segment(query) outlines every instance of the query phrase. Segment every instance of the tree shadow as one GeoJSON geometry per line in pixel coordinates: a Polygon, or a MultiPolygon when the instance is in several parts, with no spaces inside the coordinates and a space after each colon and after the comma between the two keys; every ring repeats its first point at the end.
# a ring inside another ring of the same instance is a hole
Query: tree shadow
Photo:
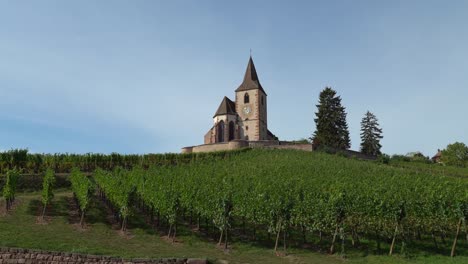
{"type": "MultiPolygon", "coordinates": [[[[63,196],[60,197],[56,198],[54,198],[46,207],[45,216],[50,217],[68,216],[68,202],[67,197],[63,196]]],[[[32,199],[29,203],[27,210],[27,214],[35,216],[41,216],[44,208],[41,200],[36,199],[32,199]]]]}

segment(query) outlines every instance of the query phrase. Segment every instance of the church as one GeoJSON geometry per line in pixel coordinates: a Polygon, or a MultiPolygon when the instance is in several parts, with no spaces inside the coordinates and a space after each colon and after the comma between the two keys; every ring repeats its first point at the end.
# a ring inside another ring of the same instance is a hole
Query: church
{"type": "Polygon", "coordinates": [[[204,144],[195,146],[182,147],[182,153],[192,153],[233,150],[243,148],[265,148],[292,149],[308,151],[313,151],[312,144],[298,144],[293,142],[281,141],[268,129],[267,115],[267,95],[259,80],[258,75],[252,57],[250,56],[242,83],[239,86],[235,91],[235,99],[234,101],[225,96],[222,100],[213,117],[213,126],[206,133],[204,137],[204,144]]]}
{"type": "Polygon", "coordinates": [[[225,96],[222,100],[218,108],[213,117],[214,126],[204,135],[204,144],[210,144],[226,142],[234,140],[257,141],[273,140],[278,139],[268,130],[267,119],[267,95],[260,82],[256,70],[252,57],[250,56],[243,81],[235,91],[235,100],[233,101],[225,96]]]}

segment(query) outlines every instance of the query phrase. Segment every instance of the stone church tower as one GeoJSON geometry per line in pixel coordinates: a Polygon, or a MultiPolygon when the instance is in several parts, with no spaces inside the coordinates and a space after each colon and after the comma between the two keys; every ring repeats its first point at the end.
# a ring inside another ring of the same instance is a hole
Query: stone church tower
{"type": "Polygon", "coordinates": [[[239,124],[242,129],[241,132],[241,139],[256,141],[261,140],[267,140],[267,96],[263,88],[260,83],[252,58],[250,57],[242,84],[235,90],[236,94],[236,111],[239,116],[239,124]]]}
{"type": "Polygon", "coordinates": [[[206,134],[204,140],[204,144],[209,144],[227,142],[234,140],[243,140],[254,141],[273,140],[277,138],[268,130],[267,121],[267,95],[260,82],[251,56],[250,57],[244,77],[243,81],[235,91],[235,103],[225,96],[213,117],[214,125],[206,134]]]}

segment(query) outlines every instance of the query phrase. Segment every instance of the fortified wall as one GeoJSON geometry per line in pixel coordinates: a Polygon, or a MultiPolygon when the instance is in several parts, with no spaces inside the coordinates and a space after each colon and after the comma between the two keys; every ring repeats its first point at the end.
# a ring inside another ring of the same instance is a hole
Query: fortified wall
{"type": "MultiPolygon", "coordinates": [[[[182,148],[182,153],[193,153],[208,152],[221,151],[234,150],[244,148],[253,148],[276,149],[292,149],[296,150],[309,151],[311,152],[315,150],[312,144],[304,144],[285,141],[271,140],[256,141],[236,140],[231,140],[233,141],[219,143],[209,144],[205,144],[197,146],[186,147],[182,148]]],[[[327,148],[320,150],[331,154],[340,154],[350,158],[355,158],[365,160],[376,160],[378,156],[367,155],[357,151],[349,150],[343,150],[335,149],[327,147],[327,148]]]]}
{"type": "Polygon", "coordinates": [[[48,251],[32,250],[16,248],[0,248],[0,263],[17,264],[41,263],[48,264],[77,264],[86,263],[93,264],[97,263],[102,264],[106,263],[109,264],[154,264],[158,263],[161,264],[206,264],[208,260],[201,259],[179,258],[172,258],[150,259],[140,258],[136,259],[124,259],[116,257],[91,255],[72,253],[67,253],[48,251]]]}
{"type": "Polygon", "coordinates": [[[233,140],[228,142],[217,143],[186,147],[182,148],[182,153],[191,153],[208,152],[219,151],[234,150],[244,148],[264,148],[287,149],[292,149],[308,151],[313,151],[312,144],[296,144],[291,142],[274,140],[251,141],[243,140],[233,140]]]}

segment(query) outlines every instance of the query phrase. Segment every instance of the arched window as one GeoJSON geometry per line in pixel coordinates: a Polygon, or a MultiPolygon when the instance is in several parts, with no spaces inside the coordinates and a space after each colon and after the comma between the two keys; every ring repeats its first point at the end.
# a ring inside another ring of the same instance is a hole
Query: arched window
{"type": "Polygon", "coordinates": [[[264,98],[265,97],[261,96],[261,101],[262,107],[264,104],[264,98]]]}
{"type": "Polygon", "coordinates": [[[224,121],[220,121],[217,125],[217,140],[218,138],[217,142],[224,142],[224,130],[225,124],[224,126],[224,121]]]}
{"type": "Polygon", "coordinates": [[[245,93],[244,98],[244,103],[249,103],[249,97],[248,93],[245,93]]]}
{"type": "Polygon", "coordinates": [[[229,124],[229,130],[228,141],[234,140],[235,138],[235,126],[233,121],[230,121],[229,124]]]}

